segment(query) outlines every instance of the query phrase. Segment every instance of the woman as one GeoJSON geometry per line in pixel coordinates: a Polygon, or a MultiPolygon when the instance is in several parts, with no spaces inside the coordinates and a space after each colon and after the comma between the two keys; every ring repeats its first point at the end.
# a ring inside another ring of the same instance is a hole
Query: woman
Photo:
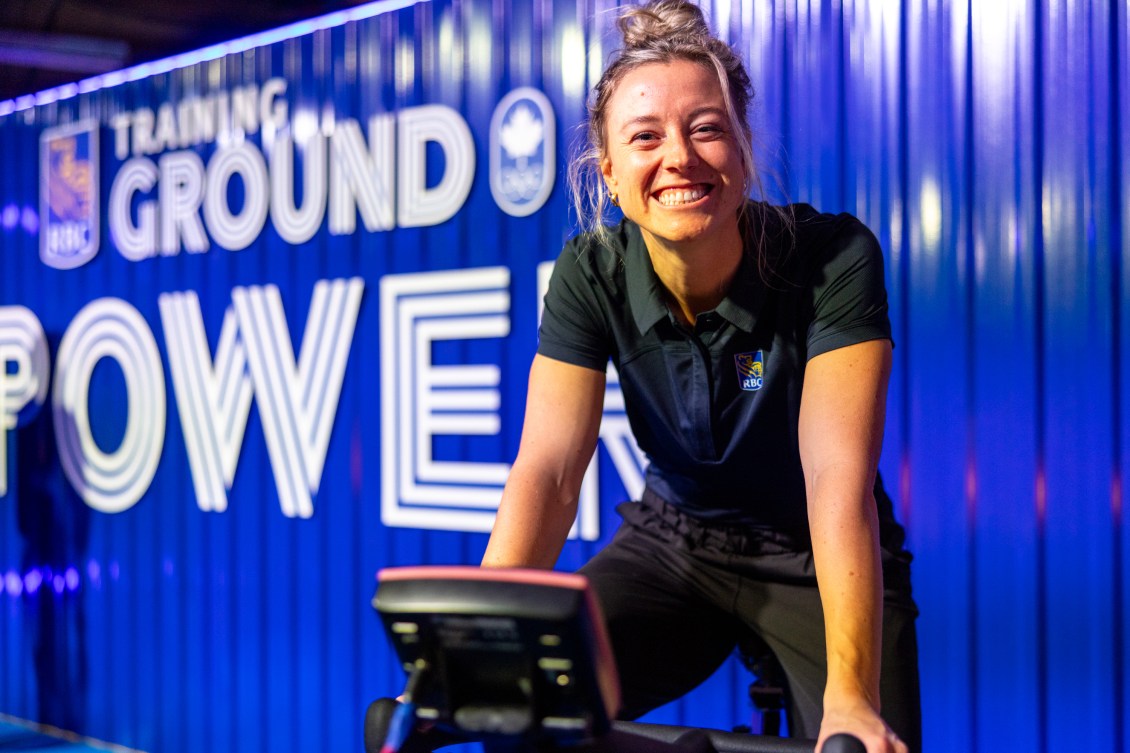
{"type": "Polygon", "coordinates": [[[913,605],[903,536],[877,478],[892,348],[880,251],[873,236],[853,217],[820,215],[809,207],[773,208],[746,198],[757,182],[746,115],[752,92],[743,65],[729,47],[711,35],[698,8],[681,0],[663,0],[625,11],[620,20],[625,46],[597,84],[590,107],[590,148],[573,183],[577,202],[590,229],[568,244],[555,266],[531,374],[523,436],[482,564],[491,567],[553,567],[573,520],[583,473],[596,446],[608,359],[618,368],[632,430],[650,462],[642,501],[620,506],[625,522],[610,544],[583,568],[603,606],[623,684],[624,716],[630,719],[678,697],[709,676],[752,633],[771,647],[788,675],[793,735],[823,739],[840,731],[863,739],[869,753],[901,753],[921,745],[913,605]],[[606,229],[601,221],[606,200],[623,211],[624,222],[606,229]]]}

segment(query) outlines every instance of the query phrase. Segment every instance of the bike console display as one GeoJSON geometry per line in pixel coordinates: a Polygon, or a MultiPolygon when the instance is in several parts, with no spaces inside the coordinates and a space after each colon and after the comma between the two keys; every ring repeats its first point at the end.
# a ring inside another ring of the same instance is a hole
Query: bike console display
{"type": "Polygon", "coordinates": [[[373,602],[410,681],[405,694],[415,707],[415,719],[479,739],[501,737],[567,743],[588,739],[606,732],[619,707],[619,686],[611,650],[595,599],[584,576],[547,571],[491,569],[466,566],[389,567],[380,572],[373,602]]]}

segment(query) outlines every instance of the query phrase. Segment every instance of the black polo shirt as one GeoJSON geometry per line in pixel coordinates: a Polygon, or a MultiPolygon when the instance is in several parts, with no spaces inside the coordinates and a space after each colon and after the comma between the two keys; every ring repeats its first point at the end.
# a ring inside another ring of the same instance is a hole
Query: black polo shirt
{"type": "Polygon", "coordinates": [[[570,240],[557,261],[545,299],[538,352],[547,357],[604,372],[610,358],[619,373],[627,414],[637,442],[650,460],[645,483],[656,494],[694,517],[794,532],[807,538],[806,496],[796,435],[806,361],[818,354],[855,343],[891,337],[881,249],[872,233],[853,216],[820,214],[808,205],[795,205],[795,242],[753,204],[743,224],[747,250],[728,293],[715,310],[698,315],[693,331],[679,323],[668,308],[638,226],[625,220],[611,230],[611,241],[602,247],[589,235],[570,240]],[[757,266],[755,234],[764,236],[775,271],[764,275],[757,266]]]}

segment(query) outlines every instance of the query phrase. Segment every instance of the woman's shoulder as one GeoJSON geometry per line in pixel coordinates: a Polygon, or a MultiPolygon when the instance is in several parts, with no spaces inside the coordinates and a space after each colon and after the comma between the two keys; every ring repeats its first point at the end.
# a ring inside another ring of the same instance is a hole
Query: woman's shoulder
{"type": "Polygon", "coordinates": [[[835,235],[872,234],[865,224],[855,216],[847,212],[824,212],[807,203],[796,203],[785,205],[765,205],[761,212],[766,218],[766,223],[771,227],[785,227],[791,229],[797,236],[797,241],[817,242],[835,235]]]}
{"type": "Polygon", "coordinates": [[[558,258],[558,263],[566,261],[581,269],[604,278],[623,270],[629,244],[640,234],[638,229],[631,221],[623,220],[617,224],[604,226],[600,231],[589,231],[578,233],[567,240],[558,258]]]}
{"type": "Polygon", "coordinates": [[[872,269],[881,271],[884,265],[882,250],[876,237],[864,223],[849,213],[821,212],[807,202],[776,206],[751,203],[754,210],[751,215],[756,221],[750,225],[755,229],[751,239],[760,250],[775,283],[793,291],[810,290],[813,285],[826,284],[853,270],[872,269]]]}
{"type": "Polygon", "coordinates": [[[878,242],[871,230],[855,216],[846,212],[832,213],[820,211],[808,204],[795,204],[790,207],[794,217],[798,244],[825,246],[831,243],[839,245],[851,245],[855,243],[878,246],[878,242]]]}
{"type": "Polygon", "coordinates": [[[845,212],[836,213],[822,212],[806,202],[779,206],[765,205],[759,209],[765,231],[764,237],[775,239],[774,245],[778,247],[776,259],[808,267],[843,255],[881,258],[882,252],[876,236],[865,224],[852,214],[845,212]]]}

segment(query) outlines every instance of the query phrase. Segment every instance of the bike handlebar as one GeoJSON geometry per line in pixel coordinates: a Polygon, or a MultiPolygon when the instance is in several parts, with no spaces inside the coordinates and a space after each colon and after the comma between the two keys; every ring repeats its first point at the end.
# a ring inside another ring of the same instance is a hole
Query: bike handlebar
{"type": "Polygon", "coordinates": [[[865,747],[859,739],[849,734],[840,733],[832,736],[827,739],[822,749],[821,753],[866,753],[865,747]]]}

